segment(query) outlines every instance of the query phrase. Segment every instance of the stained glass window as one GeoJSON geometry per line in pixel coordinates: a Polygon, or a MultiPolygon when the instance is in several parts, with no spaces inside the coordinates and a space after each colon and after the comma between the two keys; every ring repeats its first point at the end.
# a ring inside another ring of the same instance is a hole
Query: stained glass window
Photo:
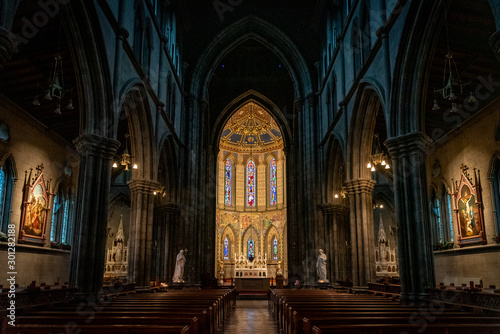
{"type": "Polygon", "coordinates": [[[248,256],[249,260],[251,257],[252,259],[255,258],[254,246],[254,242],[251,236],[248,241],[248,256]]]}
{"type": "Polygon", "coordinates": [[[56,194],[54,198],[54,202],[53,206],[52,215],[51,229],[50,236],[50,241],[55,241],[56,230],[57,218],[57,212],[59,208],[58,199],[58,195],[56,194]]]}
{"type": "Polygon", "coordinates": [[[227,235],[224,241],[224,258],[225,260],[229,260],[229,241],[227,235]]]}
{"type": "Polygon", "coordinates": [[[270,163],[270,205],[272,206],[276,205],[277,201],[277,169],[276,160],[273,158],[270,163]]]}
{"type": "Polygon", "coordinates": [[[247,206],[252,207],[256,206],[255,205],[255,166],[254,161],[250,160],[247,165],[247,206]]]}
{"type": "Polygon", "coordinates": [[[448,208],[449,230],[450,228],[450,241],[453,241],[453,224],[452,215],[451,204],[450,195],[446,195],[447,202],[448,208]]]}
{"type": "Polygon", "coordinates": [[[0,167],[0,232],[7,234],[8,230],[8,226],[10,222],[12,200],[13,186],[13,162],[11,158],[7,158],[4,165],[0,167]]]}
{"type": "Polygon", "coordinates": [[[278,244],[277,239],[275,236],[273,239],[272,245],[273,249],[272,252],[273,260],[277,260],[278,258],[278,244]]]}
{"type": "Polygon", "coordinates": [[[68,228],[69,210],[69,200],[67,199],[65,199],[64,204],[64,209],[62,227],[61,242],[63,243],[67,243],[67,232],[68,228]]]}
{"type": "Polygon", "coordinates": [[[4,195],[5,191],[6,177],[3,166],[0,169],[0,214],[2,213],[3,205],[5,197],[4,195]]]}
{"type": "Polygon", "coordinates": [[[231,206],[232,202],[232,164],[230,160],[231,159],[226,159],[225,170],[225,205],[231,206]]]}

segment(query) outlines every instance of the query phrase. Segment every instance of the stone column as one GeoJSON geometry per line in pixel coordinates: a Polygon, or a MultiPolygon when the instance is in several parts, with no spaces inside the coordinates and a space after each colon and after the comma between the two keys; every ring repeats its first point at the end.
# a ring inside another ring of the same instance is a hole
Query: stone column
{"type": "Polygon", "coordinates": [[[91,134],[82,134],[74,142],[80,157],[77,197],[77,204],[75,212],[75,222],[73,238],[73,249],[71,254],[70,285],[74,287],[79,286],[81,294],[91,294],[96,293],[102,289],[105,256],[106,230],[108,215],[109,195],[111,179],[111,169],[112,159],[120,143],[115,140],[91,134]]]}
{"type": "Polygon", "coordinates": [[[144,180],[131,180],[129,184],[131,199],[130,232],[129,243],[128,282],[135,282],[137,287],[149,287],[152,268],[152,250],[153,220],[154,210],[153,206],[154,192],[158,188],[158,184],[154,181],[144,180]]]}
{"type": "Polygon", "coordinates": [[[157,242],[157,248],[156,275],[159,280],[170,282],[174,273],[176,258],[179,249],[178,240],[178,236],[176,226],[179,217],[180,209],[178,204],[168,203],[170,204],[157,205],[154,209],[154,220],[156,227],[157,235],[153,235],[153,240],[157,242]]]}
{"type": "Polygon", "coordinates": [[[385,143],[389,150],[392,160],[395,200],[395,211],[398,230],[398,242],[400,275],[402,288],[401,295],[402,300],[409,303],[421,301],[426,295],[426,287],[435,287],[435,276],[427,193],[425,155],[427,142],[425,134],[416,133],[395,138],[388,139],[385,143]]]}
{"type": "Polygon", "coordinates": [[[327,277],[331,282],[340,281],[345,281],[351,275],[346,272],[351,266],[346,260],[350,257],[345,253],[348,249],[345,244],[349,242],[348,228],[349,222],[349,207],[344,204],[346,203],[328,203],[321,206],[323,214],[324,225],[323,244],[323,248],[328,258],[327,271],[327,277]]]}
{"type": "Polygon", "coordinates": [[[375,282],[375,259],[374,252],[375,246],[373,220],[373,211],[372,194],[375,183],[372,179],[354,179],[346,182],[346,189],[349,196],[350,218],[350,224],[352,260],[352,272],[353,286],[358,287],[367,287],[367,282],[375,282]]]}
{"type": "Polygon", "coordinates": [[[489,39],[489,43],[498,61],[500,61],[500,30],[492,34],[489,39]]]}

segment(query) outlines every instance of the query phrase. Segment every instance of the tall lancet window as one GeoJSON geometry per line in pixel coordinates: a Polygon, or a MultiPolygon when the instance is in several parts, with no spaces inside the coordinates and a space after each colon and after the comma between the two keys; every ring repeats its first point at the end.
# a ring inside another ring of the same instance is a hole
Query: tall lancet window
{"type": "Polygon", "coordinates": [[[254,207],[255,205],[255,166],[254,161],[250,160],[247,165],[247,206],[250,207],[254,207]]]}
{"type": "Polygon", "coordinates": [[[232,164],[230,160],[231,159],[226,159],[225,170],[225,205],[230,206],[232,205],[232,164]]]}
{"type": "Polygon", "coordinates": [[[224,242],[224,260],[229,260],[229,241],[227,236],[226,235],[224,242]]]}
{"type": "Polygon", "coordinates": [[[270,163],[270,206],[275,206],[277,203],[277,167],[276,160],[273,158],[270,163]]]}
{"type": "Polygon", "coordinates": [[[272,246],[272,256],[273,260],[278,260],[278,242],[276,236],[273,237],[272,246]]]}
{"type": "Polygon", "coordinates": [[[254,244],[254,242],[251,236],[248,241],[248,258],[250,259],[254,259],[255,257],[254,244]]]}

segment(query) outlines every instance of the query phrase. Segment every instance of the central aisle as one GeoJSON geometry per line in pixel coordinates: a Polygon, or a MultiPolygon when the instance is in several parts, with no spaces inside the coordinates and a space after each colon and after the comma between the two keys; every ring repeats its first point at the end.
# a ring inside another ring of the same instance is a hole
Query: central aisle
{"type": "Polygon", "coordinates": [[[232,333],[236,334],[249,333],[259,333],[273,334],[277,333],[277,327],[272,318],[271,312],[268,307],[268,300],[237,300],[236,305],[236,309],[231,312],[228,322],[225,325],[223,333],[227,334],[232,333]]]}

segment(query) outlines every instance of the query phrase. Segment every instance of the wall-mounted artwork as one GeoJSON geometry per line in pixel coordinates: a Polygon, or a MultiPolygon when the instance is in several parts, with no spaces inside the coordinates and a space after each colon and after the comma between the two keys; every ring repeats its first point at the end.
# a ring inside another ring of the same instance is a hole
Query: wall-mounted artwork
{"type": "Polygon", "coordinates": [[[475,244],[486,244],[486,236],[484,228],[482,198],[480,175],[479,170],[474,169],[474,183],[468,172],[469,168],[465,165],[461,165],[462,173],[459,181],[453,182],[454,210],[456,212],[458,236],[457,241],[460,246],[475,244]]]}
{"type": "Polygon", "coordinates": [[[45,182],[43,171],[43,164],[36,168],[37,171],[34,177],[32,177],[32,168],[30,171],[29,176],[25,177],[22,212],[20,230],[19,243],[30,243],[44,245],[46,238],[46,234],[47,220],[49,216],[50,206],[50,181],[45,182]]]}

